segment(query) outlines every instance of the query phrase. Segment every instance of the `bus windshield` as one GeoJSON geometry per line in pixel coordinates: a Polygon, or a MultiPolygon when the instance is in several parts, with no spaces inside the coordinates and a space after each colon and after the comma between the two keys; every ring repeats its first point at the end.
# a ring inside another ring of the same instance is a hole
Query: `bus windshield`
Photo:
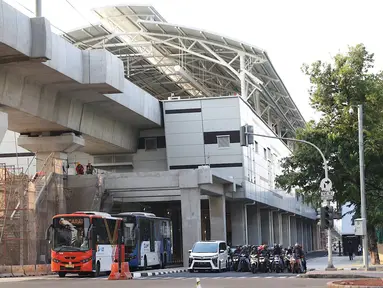
{"type": "Polygon", "coordinates": [[[132,247],[134,247],[136,244],[136,235],[137,221],[135,216],[124,216],[124,230],[125,246],[132,247]]]}
{"type": "Polygon", "coordinates": [[[53,245],[52,249],[57,252],[81,251],[85,251],[89,250],[89,239],[85,236],[87,236],[90,225],[90,219],[87,217],[81,217],[75,216],[71,217],[67,216],[68,217],[59,217],[53,219],[53,245]]]}

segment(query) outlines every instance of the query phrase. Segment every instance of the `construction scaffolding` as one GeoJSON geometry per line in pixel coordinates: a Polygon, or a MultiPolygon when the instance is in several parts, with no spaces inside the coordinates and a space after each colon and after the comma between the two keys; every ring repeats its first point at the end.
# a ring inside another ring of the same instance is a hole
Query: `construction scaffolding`
{"type": "Polygon", "coordinates": [[[62,195],[63,185],[62,181],[63,175],[59,173],[62,168],[59,161],[51,154],[45,159],[41,160],[40,170],[31,178],[28,172],[14,166],[9,166],[5,164],[0,164],[0,265],[28,265],[49,263],[50,255],[50,247],[48,242],[45,238],[45,232],[51,222],[52,217],[59,212],[61,202],[66,200],[59,196],[62,195]]]}
{"type": "Polygon", "coordinates": [[[0,164],[0,265],[20,265],[27,264],[28,258],[28,239],[30,239],[30,230],[31,228],[28,222],[28,217],[30,208],[28,188],[29,180],[29,176],[24,173],[21,168],[17,168],[14,166],[9,166],[5,164],[0,164]]]}

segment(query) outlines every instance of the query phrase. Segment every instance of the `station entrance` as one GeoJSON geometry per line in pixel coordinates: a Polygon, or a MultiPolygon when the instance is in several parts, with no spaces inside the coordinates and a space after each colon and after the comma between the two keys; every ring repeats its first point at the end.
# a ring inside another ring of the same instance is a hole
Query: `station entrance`
{"type": "MultiPolygon", "coordinates": [[[[173,260],[174,264],[179,264],[183,261],[182,257],[183,253],[182,242],[182,224],[181,205],[181,201],[148,202],[115,202],[111,213],[134,212],[143,212],[152,213],[159,217],[163,217],[170,218],[172,222],[173,246],[173,260]]],[[[225,240],[223,239],[211,239],[210,215],[209,210],[209,200],[201,200],[201,240],[225,240]]],[[[231,235],[230,206],[226,204],[226,220],[227,242],[231,244],[231,235]]]]}

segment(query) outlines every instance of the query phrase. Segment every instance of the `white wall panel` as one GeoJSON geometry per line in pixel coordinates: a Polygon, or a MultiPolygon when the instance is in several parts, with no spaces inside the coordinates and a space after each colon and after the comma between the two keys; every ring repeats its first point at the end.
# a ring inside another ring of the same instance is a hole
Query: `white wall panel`
{"type": "Polygon", "coordinates": [[[202,125],[201,121],[185,122],[168,122],[165,120],[166,125],[165,132],[166,135],[173,134],[188,133],[186,132],[193,133],[201,133],[203,132],[202,125]]]}
{"type": "Polygon", "coordinates": [[[201,121],[201,114],[200,112],[196,112],[194,113],[185,113],[169,114],[165,114],[165,120],[167,123],[172,122],[182,122],[201,121]]]}
{"type": "MultiPolygon", "coordinates": [[[[221,118],[228,119],[238,119],[238,110],[233,107],[207,107],[202,109],[202,117],[204,121],[206,120],[210,120],[223,119],[221,118]]],[[[239,128],[240,127],[236,128],[239,129],[239,128]]]]}
{"type": "MultiPolygon", "coordinates": [[[[240,118],[233,118],[231,119],[215,119],[211,120],[207,119],[204,119],[203,124],[203,126],[204,132],[225,131],[230,131],[239,130],[240,124],[240,118]]],[[[222,118],[224,118],[224,115],[222,115],[222,118]]]]}
{"type": "Polygon", "coordinates": [[[202,133],[179,133],[177,134],[167,134],[166,137],[167,147],[176,145],[202,145],[204,144],[203,135],[202,133]]]}
{"type": "Polygon", "coordinates": [[[168,157],[168,165],[171,166],[175,166],[192,165],[198,165],[205,164],[204,161],[204,157],[198,157],[192,156],[194,157],[190,157],[174,158],[168,157]]]}
{"type": "Polygon", "coordinates": [[[171,146],[168,146],[167,149],[168,157],[171,158],[193,157],[204,157],[204,145],[175,145],[171,146]]]}
{"type": "Polygon", "coordinates": [[[185,109],[198,108],[201,108],[201,101],[199,100],[176,100],[174,101],[165,101],[164,110],[185,109]]]}

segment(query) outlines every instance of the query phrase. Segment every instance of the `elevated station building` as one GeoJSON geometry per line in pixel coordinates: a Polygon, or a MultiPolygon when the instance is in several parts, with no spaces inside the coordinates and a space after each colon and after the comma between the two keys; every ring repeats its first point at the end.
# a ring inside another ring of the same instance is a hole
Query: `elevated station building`
{"type": "MultiPolygon", "coordinates": [[[[280,160],[293,152],[294,144],[286,141],[255,136],[255,143],[248,147],[240,147],[239,130],[243,124],[255,125],[255,133],[269,136],[294,137],[296,129],[304,126],[305,122],[265,51],[252,45],[217,34],[168,23],[152,6],[124,6],[100,8],[93,11],[100,17],[100,23],[58,36],[50,32],[50,22],[44,18],[29,19],[0,0],[2,14],[8,13],[8,21],[0,29],[10,29],[13,19],[19,19],[18,33],[28,33],[30,50],[23,51],[20,43],[0,33],[0,42],[8,53],[0,55],[0,101],[2,113],[8,120],[8,129],[19,133],[8,132],[0,148],[0,161],[29,168],[27,173],[44,172],[34,185],[36,209],[43,204],[45,211],[41,217],[47,217],[54,212],[96,209],[108,212],[149,211],[161,216],[171,217],[173,224],[174,254],[187,264],[187,252],[195,241],[214,239],[226,240],[230,245],[283,243],[284,247],[301,241],[307,251],[319,249],[320,243],[315,210],[293,192],[289,194],[275,187],[275,178],[281,171],[280,160]],[[86,165],[89,161],[97,168],[97,175],[74,175],[74,167],[77,162],[86,165]],[[59,201],[56,210],[48,208],[59,201]]],[[[38,247],[38,256],[47,255],[46,243],[38,247]]]]}

